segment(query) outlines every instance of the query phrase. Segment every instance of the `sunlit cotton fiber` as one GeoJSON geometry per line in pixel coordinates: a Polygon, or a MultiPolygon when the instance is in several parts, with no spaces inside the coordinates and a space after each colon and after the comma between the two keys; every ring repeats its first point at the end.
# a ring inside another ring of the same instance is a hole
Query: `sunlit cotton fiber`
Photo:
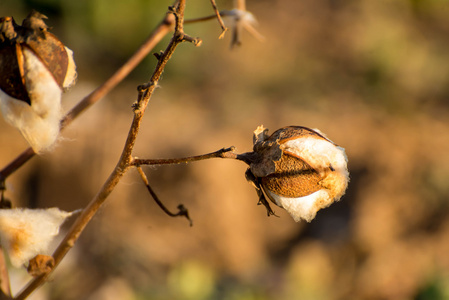
{"type": "Polygon", "coordinates": [[[0,232],[1,244],[7,252],[12,265],[16,267],[20,267],[25,264],[31,259],[38,254],[45,254],[48,250],[49,244],[59,232],[59,228],[66,219],[74,213],[72,212],[65,212],[57,208],[39,209],[17,208],[13,209],[0,209],[0,232]]]}

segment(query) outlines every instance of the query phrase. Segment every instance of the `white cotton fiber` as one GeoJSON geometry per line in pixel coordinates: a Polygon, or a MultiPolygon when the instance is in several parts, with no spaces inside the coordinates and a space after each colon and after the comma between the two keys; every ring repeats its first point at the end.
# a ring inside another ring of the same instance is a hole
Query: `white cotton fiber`
{"type": "Polygon", "coordinates": [[[31,100],[31,106],[25,102],[11,97],[0,90],[0,107],[6,121],[18,129],[36,153],[48,150],[52,147],[57,139],[60,129],[60,121],[62,116],[61,105],[61,97],[62,91],[51,74],[37,56],[25,46],[23,49],[24,63],[24,73],[26,86],[31,100]]]}
{"type": "Polygon", "coordinates": [[[14,209],[0,209],[0,235],[2,246],[6,249],[12,265],[16,267],[20,267],[25,264],[31,259],[38,254],[45,254],[48,250],[48,246],[53,239],[59,232],[59,228],[66,219],[74,213],[62,211],[57,208],[39,209],[16,208],[14,209]]]}

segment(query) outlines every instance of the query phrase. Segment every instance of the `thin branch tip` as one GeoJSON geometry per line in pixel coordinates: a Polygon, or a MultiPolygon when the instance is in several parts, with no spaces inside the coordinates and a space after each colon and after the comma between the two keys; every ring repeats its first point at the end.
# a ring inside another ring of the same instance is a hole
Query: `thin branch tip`
{"type": "Polygon", "coordinates": [[[177,207],[178,211],[177,213],[173,213],[165,206],[151,187],[150,185],[147,177],[140,166],[136,166],[137,169],[141,178],[149,193],[158,206],[169,216],[172,217],[184,216],[189,222],[190,226],[194,226],[192,220],[189,215],[188,211],[183,204],[179,204],[177,207]]]}
{"type": "Polygon", "coordinates": [[[219,39],[223,39],[224,38],[226,33],[228,30],[227,26],[226,28],[225,26],[223,29],[222,27],[222,32],[219,36],[219,39]]]}

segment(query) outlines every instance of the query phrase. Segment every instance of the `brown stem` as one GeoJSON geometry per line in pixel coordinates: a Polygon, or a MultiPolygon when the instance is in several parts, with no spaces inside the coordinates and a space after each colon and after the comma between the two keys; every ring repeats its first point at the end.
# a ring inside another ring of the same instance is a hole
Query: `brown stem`
{"type": "MultiPolygon", "coordinates": [[[[148,84],[139,91],[138,101],[134,107],[134,116],[122,154],[116,166],[100,190],[97,194],[79,216],[53,254],[55,269],[67,253],[74,245],[80,235],[87,225],[118,183],[121,178],[131,166],[132,158],[131,154],[137,137],[144,112],[163,71],[177,46],[182,42],[184,33],[182,24],[184,17],[185,0],[178,0],[172,10],[176,20],[175,28],[175,32],[168,46],[160,58],[153,74],[148,84]]],[[[34,278],[15,299],[25,299],[29,295],[37,288],[44,283],[52,272],[34,278]]]]}
{"type": "Polygon", "coordinates": [[[228,158],[237,159],[238,155],[233,152],[235,147],[230,147],[228,148],[223,148],[217,151],[211,153],[195,156],[186,157],[182,158],[162,159],[140,159],[136,158],[132,161],[131,165],[135,166],[146,165],[162,165],[175,164],[188,163],[190,162],[204,160],[212,158],[228,158]]]}
{"type": "Polygon", "coordinates": [[[10,175],[23,165],[34,156],[35,153],[31,147],[30,147],[24,151],[6,166],[0,171],[0,181],[4,181],[10,175]]]}
{"type": "Polygon", "coordinates": [[[203,17],[193,19],[189,19],[185,20],[185,23],[183,24],[189,24],[201,22],[206,21],[212,20],[216,18],[216,17],[215,13],[214,15],[211,15],[203,17]]]}

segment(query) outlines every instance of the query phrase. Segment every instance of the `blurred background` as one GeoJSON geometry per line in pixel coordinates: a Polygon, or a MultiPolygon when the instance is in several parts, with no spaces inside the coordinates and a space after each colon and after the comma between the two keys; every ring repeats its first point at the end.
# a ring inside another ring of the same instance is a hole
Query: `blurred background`
{"type": "MultiPolygon", "coordinates": [[[[153,202],[134,170],[125,176],[47,284],[32,295],[31,299],[158,299],[270,300],[275,299],[449,299],[449,0],[399,0],[395,1],[349,0],[249,0],[246,7],[258,20],[257,30],[266,38],[261,42],[246,32],[241,33],[242,46],[230,49],[231,32],[219,41],[220,27],[216,21],[189,25],[184,28],[189,35],[202,37],[204,43],[198,48],[186,43],[178,47],[148,108],[134,154],[142,158],[180,157],[210,152],[233,145],[241,152],[252,150],[252,130],[261,124],[273,131],[286,125],[300,125],[320,129],[347,151],[351,180],[347,193],[339,202],[320,212],[311,223],[297,223],[282,209],[273,206],[278,217],[267,217],[264,207],[257,206],[256,191],[244,180],[246,166],[240,162],[216,159],[185,165],[145,168],[153,189],[172,211],[181,202],[188,208],[194,223],[192,228],[184,218],[169,218],[153,202]]],[[[151,55],[108,96],[84,113],[64,131],[62,140],[53,152],[34,158],[8,179],[6,196],[17,206],[50,207],[72,210],[84,207],[99,189],[117,162],[132,119],[131,105],[137,98],[136,86],[148,81],[157,60],[151,55]]],[[[12,15],[19,24],[33,8],[48,16],[47,23],[61,40],[74,51],[78,69],[78,82],[63,98],[66,111],[105,80],[130,57],[163,17],[171,0],[116,0],[0,0],[0,16],[12,15]]],[[[22,135],[0,119],[0,167],[4,166],[27,147],[22,135]]],[[[210,0],[187,0],[186,18],[194,18],[212,14],[210,0]]],[[[13,292],[17,293],[30,278],[24,270],[11,270],[13,292]]],[[[232,1],[217,0],[218,9],[233,9],[232,1]]],[[[165,50],[168,36],[153,51],[165,50]]]]}

